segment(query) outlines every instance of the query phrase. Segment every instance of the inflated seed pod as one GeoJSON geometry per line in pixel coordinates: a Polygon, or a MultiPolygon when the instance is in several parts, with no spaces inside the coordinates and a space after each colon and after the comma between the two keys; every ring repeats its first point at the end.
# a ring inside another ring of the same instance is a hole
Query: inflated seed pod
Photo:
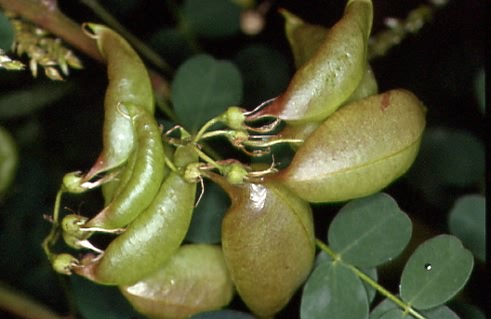
{"type": "MultiPolygon", "coordinates": [[[[89,255],[81,261],[81,267],[74,269],[77,273],[101,284],[114,285],[130,285],[158,270],[175,252],[181,244],[189,227],[194,206],[196,187],[196,183],[187,182],[178,172],[171,172],[161,185],[159,191],[150,204],[127,228],[124,233],[115,238],[108,246],[103,255],[95,258],[89,255]]],[[[193,145],[179,146],[174,156],[174,163],[176,167],[183,168],[190,163],[197,162],[197,156],[193,145]]]]}
{"type": "Polygon", "coordinates": [[[310,59],[319,48],[325,39],[328,29],[322,26],[307,23],[299,17],[284,9],[280,9],[280,12],[285,19],[285,31],[293,56],[296,68],[298,69],[310,59]]]}
{"type": "Polygon", "coordinates": [[[274,116],[293,124],[299,124],[312,121],[319,122],[326,118],[331,114],[351,96],[364,76],[367,65],[367,44],[372,22],[372,4],[370,0],[349,0],[342,18],[328,32],[323,42],[311,57],[298,69],[285,92],[263,109],[249,116],[250,120],[267,115],[274,116]]]}
{"type": "Polygon", "coordinates": [[[405,90],[394,90],[356,101],[338,110],[310,135],[294,156],[289,166],[284,170],[267,178],[282,183],[303,199],[310,202],[332,202],[343,201],[372,194],[385,187],[408,170],[416,157],[425,125],[425,108],[415,95],[405,90]]]}
{"type": "Polygon", "coordinates": [[[293,294],[304,281],[310,272],[313,263],[315,250],[315,242],[312,215],[310,206],[278,183],[270,182],[262,184],[246,183],[239,185],[231,185],[222,178],[211,175],[212,180],[220,184],[231,198],[231,205],[222,222],[222,247],[227,265],[239,294],[251,311],[261,318],[271,318],[286,305],[293,294]]]}
{"type": "Polygon", "coordinates": [[[94,227],[108,229],[112,229],[124,227],[128,224],[142,212],[151,202],[158,191],[164,177],[167,176],[169,170],[165,164],[165,156],[159,127],[153,116],[149,112],[144,109],[131,104],[125,106],[131,118],[135,132],[135,150],[134,163],[127,180],[117,192],[111,202],[100,212],[87,223],[84,227],[94,227]]]}
{"type": "MultiPolygon", "coordinates": [[[[363,78],[356,89],[353,93],[343,105],[349,104],[350,103],[378,93],[378,85],[372,70],[369,64],[363,78]]],[[[281,138],[288,139],[297,139],[306,140],[308,136],[318,128],[321,124],[321,122],[308,122],[297,125],[286,124],[280,133],[281,138]]],[[[292,144],[292,146],[295,150],[298,149],[298,144],[292,144]]]]}
{"type": "Polygon", "coordinates": [[[16,170],[18,163],[18,158],[17,147],[14,140],[8,131],[2,127],[0,127],[0,198],[2,195],[11,184],[14,178],[16,170]]]}
{"type": "MultiPolygon", "coordinates": [[[[285,29],[290,46],[295,60],[295,65],[299,68],[312,57],[321,45],[328,32],[328,29],[322,26],[307,23],[298,17],[286,10],[283,9],[280,11],[285,18],[285,29]]],[[[367,68],[362,79],[353,93],[344,103],[345,104],[378,93],[378,85],[370,65],[367,64],[367,68]]]]}
{"type": "Polygon", "coordinates": [[[108,182],[103,184],[101,187],[102,194],[104,199],[104,206],[109,205],[114,198],[123,190],[131,178],[134,168],[137,156],[137,152],[132,152],[129,157],[127,161],[121,169],[121,170],[115,178],[108,182]]]}
{"type": "Polygon", "coordinates": [[[175,254],[156,272],[132,285],[119,287],[122,293],[137,311],[152,319],[181,319],[188,318],[196,313],[218,309],[227,305],[232,299],[234,292],[234,287],[225,263],[222,251],[219,246],[200,244],[182,245],[175,254]]]}
{"type": "Polygon", "coordinates": [[[142,61],[125,39],[111,29],[99,24],[87,23],[86,27],[92,34],[97,43],[100,53],[106,59],[109,83],[106,92],[104,103],[103,149],[98,158],[90,170],[84,177],[84,181],[90,180],[98,174],[112,169],[124,163],[128,158],[133,146],[133,133],[131,121],[121,113],[118,107],[119,104],[133,104],[143,108],[150,114],[154,114],[154,101],[152,88],[148,73],[142,61]]]}

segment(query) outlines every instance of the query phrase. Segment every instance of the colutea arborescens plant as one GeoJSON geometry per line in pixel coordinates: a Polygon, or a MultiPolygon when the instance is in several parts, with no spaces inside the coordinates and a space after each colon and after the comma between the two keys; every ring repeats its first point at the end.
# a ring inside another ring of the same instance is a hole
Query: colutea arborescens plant
{"type": "MultiPolygon", "coordinates": [[[[342,15],[336,23],[328,27],[310,24],[285,9],[279,10],[285,19],[286,36],[292,51],[296,70],[283,92],[250,111],[238,105],[231,105],[217,116],[213,116],[196,131],[178,123],[183,118],[172,118],[176,123],[162,125],[156,114],[155,83],[138,54],[121,34],[102,24],[86,23],[81,26],[86,41],[92,41],[106,66],[108,79],[104,102],[101,150],[93,166],[65,174],[56,198],[51,230],[43,243],[44,250],[54,269],[61,274],[81,276],[97,284],[116,286],[137,311],[150,318],[186,318],[225,307],[236,297],[258,318],[273,318],[287,306],[293,296],[302,288],[301,318],[366,318],[376,290],[392,305],[377,318],[397,318],[400,313],[419,319],[435,319],[418,296],[437,292],[404,287],[401,298],[377,284],[375,267],[401,253],[408,243],[412,228],[409,219],[388,195],[377,194],[408,171],[417,155],[426,125],[426,108],[416,95],[402,88],[379,92],[376,76],[368,61],[373,15],[372,0],[348,0],[342,15]],[[228,211],[216,223],[221,223],[220,240],[212,243],[190,243],[186,236],[209,184],[215,182],[228,196],[228,211]],[[98,189],[102,190],[104,205],[96,214],[73,213],[59,216],[63,195],[81,195],[98,189]],[[350,201],[336,216],[329,230],[329,245],[316,238],[316,226],[312,205],[350,201]],[[213,147],[207,140],[222,136],[246,156],[234,157],[213,147]],[[282,164],[274,161],[279,143],[291,146],[292,156],[282,164]],[[244,158],[265,157],[272,159],[267,163],[245,163],[244,158]],[[380,242],[382,246],[370,253],[370,247],[380,242]],[[59,244],[60,237],[68,247],[64,251],[59,244]],[[346,296],[341,287],[354,292],[346,296]],[[323,251],[316,258],[316,247],[323,251]]],[[[424,246],[428,266],[437,267],[442,259],[430,253],[451,242],[453,250],[449,252],[463,273],[449,291],[443,291],[432,305],[441,306],[463,286],[473,265],[467,251],[452,238],[442,237],[424,246]]],[[[234,73],[233,68],[210,57],[201,57],[201,61],[219,74],[234,73]]],[[[418,275],[420,259],[416,253],[403,276],[405,284],[418,275]]],[[[2,159],[16,155],[8,137],[0,129],[2,159]]],[[[0,167],[1,177],[13,168],[9,161],[3,160],[0,167]]],[[[8,177],[0,179],[0,195],[8,181],[8,177]]],[[[438,282],[430,272],[428,283],[438,282]]]]}

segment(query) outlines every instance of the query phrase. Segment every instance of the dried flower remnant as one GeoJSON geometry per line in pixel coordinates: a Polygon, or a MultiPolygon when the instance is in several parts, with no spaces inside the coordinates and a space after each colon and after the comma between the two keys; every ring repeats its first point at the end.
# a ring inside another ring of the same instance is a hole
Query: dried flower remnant
{"type": "Polygon", "coordinates": [[[6,55],[4,51],[0,49],[0,68],[3,68],[7,70],[22,70],[26,67],[25,66],[22,62],[16,60],[12,60],[11,58],[6,55]]]}
{"type": "Polygon", "coordinates": [[[78,69],[82,68],[82,64],[78,57],[69,49],[65,47],[61,40],[52,36],[46,31],[30,23],[11,13],[7,13],[14,28],[15,32],[15,37],[12,50],[19,56],[26,54],[29,59],[29,67],[34,77],[36,77],[38,72],[38,66],[43,67],[47,77],[53,80],[63,80],[63,76],[69,76],[69,68],[78,69]]]}
{"type": "Polygon", "coordinates": [[[405,19],[400,19],[392,17],[387,17],[384,22],[388,29],[380,32],[370,38],[368,46],[368,58],[371,59],[383,56],[392,48],[399,44],[406,37],[411,34],[416,34],[427,22],[431,20],[436,10],[444,6],[448,2],[445,0],[432,0],[430,5],[422,5],[410,11],[405,19]]]}

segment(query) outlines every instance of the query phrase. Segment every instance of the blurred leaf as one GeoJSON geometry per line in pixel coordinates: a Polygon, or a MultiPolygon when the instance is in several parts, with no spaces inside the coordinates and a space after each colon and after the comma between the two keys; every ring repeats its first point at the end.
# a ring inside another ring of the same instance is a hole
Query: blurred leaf
{"type": "Polygon", "coordinates": [[[290,72],[287,60],[281,53],[264,45],[255,44],[247,47],[238,52],[235,60],[242,73],[244,80],[244,89],[245,95],[244,100],[244,104],[250,106],[255,106],[268,99],[278,96],[287,87],[290,76],[290,72]]]}
{"type": "Polygon", "coordinates": [[[390,311],[395,309],[399,309],[399,308],[394,302],[387,298],[381,302],[370,312],[369,319],[379,319],[385,314],[390,311]]]}
{"type": "Polygon", "coordinates": [[[456,301],[451,303],[451,306],[460,317],[466,319],[485,319],[486,317],[485,315],[480,309],[473,305],[467,303],[456,301]]]}
{"type": "Polygon", "coordinates": [[[411,316],[406,314],[400,309],[392,309],[382,315],[379,319],[395,319],[408,318],[412,318],[411,316]]]}
{"type": "Polygon", "coordinates": [[[14,30],[12,25],[9,20],[6,16],[3,11],[0,11],[0,49],[4,50],[6,52],[10,51],[11,48],[14,40],[14,30]]]}
{"type": "Polygon", "coordinates": [[[400,287],[400,293],[403,300],[417,309],[428,309],[445,303],[458,293],[463,287],[469,278],[473,268],[473,257],[471,253],[465,249],[459,239],[453,236],[447,235],[440,235],[421,244],[411,256],[404,268],[402,275],[400,287]]]}
{"type": "Polygon", "coordinates": [[[485,161],[484,147],[478,139],[466,132],[448,128],[440,127],[428,129],[424,135],[419,154],[415,162],[408,175],[412,183],[421,189],[428,200],[434,204],[443,201],[447,195],[445,191],[445,187],[468,187],[478,183],[484,177],[484,165],[485,161]]]}
{"type": "Polygon", "coordinates": [[[220,114],[225,111],[227,107],[239,104],[242,97],[242,79],[239,71],[232,62],[222,61],[218,61],[208,55],[198,55],[184,62],[177,71],[175,78],[172,84],[172,99],[177,117],[182,124],[188,129],[194,132],[208,120],[220,114]]]}
{"type": "Polygon", "coordinates": [[[215,244],[220,242],[221,238],[221,225],[222,219],[229,205],[229,201],[228,197],[224,191],[214,183],[205,183],[205,192],[198,205],[194,210],[192,220],[186,236],[186,240],[196,243],[202,243],[215,244]]]}
{"type": "Polygon", "coordinates": [[[15,90],[1,95],[0,98],[0,119],[8,119],[16,117],[29,115],[45,107],[67,95],[76,86],[71,82],[43,82],[24,89],[15,90]]]}
{"type": "MultiPolygon", "coordinates": [[[[439,307],[422,313],[426,319],[460,319],[457,315],[448,308],[443,306],[444,307],[439,307]]],[[[400,309],[392,309],[385,313],[380,317],[376,318],[383,319],[414,319],[414,317],[406,313],[400,309]]]]}
{"type": "MultiPolygon", "coordinates": [[[[374,300],[376,295],[376,291],[374,287],[364,281],[361,282],[364,286],[366,290],[369,304],[374,300]]],[[[315,262],[315,267],[319,266],[321,263],[326,262],[332,262],[332,258],[327,254],[325,252],[321,251],[317,256],[315,262]]],[[[375,268],[370,268],[366,269],[360,269],[361,271],[367,275],[372,279],[375,281],[378,281],[378,276],[377,269],[375,268]]]]}
{"type": "Polygon", "coordinates": [[[86,319],[124,319],[145,318],[134,311],[131,306],[120,293],[117,287],[99,285],[78,276],[70,276],[71,287],[77,308],[81,315],[86,319]]]}
{"type": "Polygon", "coordinates": [[[3,194],[9,187],[13,181],[16,173],[16,169],[18,164],[18,155],[16,143],[10,133],[4,128],[0,126],[0,200],[3,194]]]}
{"type": "MultiPolygon", "coordinates": [[[[408,314],[405,314],[403,310],[401,309],[393,302],[390,299],[386,298],[370,313],[369,319],[386,319],[390,318],[399,319],[403,318],[408,319],[414,319],[414,317],[408,314]]],[[[428,319],[460,319],[452,310],[445,306],[440,306],[433,309],[422,311],[418,311],[428,319]]]]}
{"type": "Polygon", "coordinates": [[[486,95],[485,88],[485,73],[484,68],[480,68],[474,79],[474,94],[478,103],[480,110],[484,115],[485,112],[486,104],[485,93],[486,95]]]}
{"type": "Polygon", "coordinates": [[[227,310],[229,309],[225,310],[221,310],[202,313],[192,316],[191,319],[254,319],[255,317],[251,315],[246,313],[233,310],[227,310]]]}
{"type": "Polygon", "coordinates": [[[238,32],[240,28],[240,18],[241,8],[236,4],[229,0],[185,0],[182,12],[186,20],[185,22],[190,25],[193,31],[200,36],[212,38],[218,38],[230,36],[238,32]]]}
{"type": "Polygon", "coordinates": [[[365,318],[368,316],[368,304],[367,295],[364,287],[359,278],[348,268],[340,263],[324,262],[314,270],[304,286],[302,297],[300,310],[302,319],[348,318],[352,319],[365,318]]]}
{"type": "Polygon", "coordinates": [[[405,213],[401,211],[394,199],[383,193],[379,193],[372,196],[351,201],[342,208],[331,223],[328,232],[328,241],[332,249],[345,261],[358,267],[374,267],[392,259],[401,253],[410,240],[412,229],[411,221],[405,213]]]}
{"type": "Polygon", "coordinates": [[[485,262],[486,248],[485,250],[486,232],[486,219],[485,200],[484,196],[475,194],[477,195],[469,195],[460,197],[456,202],[450,212],[448,222],[450,232],[458,237],[468,249],[470,249],[476,257],[485,262]]]}
{"type": "MultiPolygon", "coordinates": [[[[428,310],[422,312],[424,316],[428,319],[460,319],[458,318],[460,317],[447,307],[445,306],[441,306],[436,308],[428,310]]],[[[465,319],[470,319],[466,317],[465,317],[465,319]]]]}
{"type": "Polygon", "coordinates": [[[188,44],[184,36],[178,30],[171,28],[162,28],[153,35],[152,36],[149,41],[152,46],[159,53],[172,65],[178,65],[193,54],[193,50],[188,44]]]}
{"type": "Polygon", "coordinates": [[[104,0],[103,3],[107,10],[119,16],[123,15],[123,16],[128,14],[132,12],[135,8],[139,1],[137,0],[123,0],[125,1],[117,0],[104,0]]]}

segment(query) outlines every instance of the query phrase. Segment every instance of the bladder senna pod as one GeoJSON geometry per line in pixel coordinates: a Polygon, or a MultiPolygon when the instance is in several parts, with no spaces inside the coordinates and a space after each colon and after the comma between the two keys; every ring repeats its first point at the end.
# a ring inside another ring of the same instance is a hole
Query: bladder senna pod
{"type": "Polygon", "coordinates": [[[168,168],[164,165],[165,157],[163,145],[158,125],[152,115],[144,109],[131,104],[127,104],[126,108],[132,121],[135,132],[135,149],[134,164],[130,161],[128,165],[132,165],[131,175],[118,191],[108,206],[107,206],[84,226],[108,229],[120,228],[125,226],[130,223],[133,219],[149,205],[155,195],[158,191],[163,179],[168,173],[168,168]]]}
{"type": "Polygon", "coordinates": [[[300,197],[309,202],[333,202],[347,200],[368,195],[378,191],[386,186],[407,171],[416,157],[425,125],[425,108],[415,95],[405,90],[394,90],[356,101],[340,109],[323,122],[305,141],[294,156],[290,164],[286,169],[269,178],[280,181],[300,197]]]}
{"type": "Polygon", "coordinates": [[[232,299],[234,292],[234,287],[225,263],[222,251],[219,246],[200,244],[182,245],[173,256],[161,267],[149,276],[132,285],[119,287],[122,293],[137,311],[152,319],[180,319],[188,318],[196,313],[218,309],[227,305],[232,299]]]}
{"type": "Polygon", "coordinates": [[[273,316],[285,306],[296,290],[303,282],[309,274],[314,260],[315,244],[312,215],[310,206],[305,202],[277,183],[266,183],[262,184],[248,183],[233,185],[228,183],[221,177],[211,175],[212,180],[218,183],[227,192],[231,199],[231,205],[222,222],[222,246],[227,266],[239,294],[251,311],[261,318],[268,318],[273,316]]]}
{"type": "MultiPolygon", "coordinates": [[[[109,245],[102,256],[95,257],[90,255],[81,260],[81,267],[74,268],[75,272],[92,280],[103,284],[114,285],[130,285],[157,270],[172,256],[181,244],[189,227],[194,205],[196,189],[196,183],[187,182],[178,172],[171,172],[161,185],[158,193],[154,197],[150,205],[127,227],[126,231],[114,239],[109,245]]],[[[196,161],[197,157],[192,144],[178,147],[174,156],[174,163],[176,167],[184,169],[187,165],[196,161]]]]}
{"type": "Polygon", "coordinates": [[[293,124],[298,124],[315,121],[322,121],[337,109],[354,91],[364,76],[367,66],[367,44],[372,22],[372,3],[368,0],[348,0],[343,17],[327,33],[323,42],[311,57],[299,68],[290,82],[286,91],[266,107],[251,115],[248,119],[253,119],[267,115],[274,116],[293,124]]]}
{"type": "Polygon", "coordinates": [[[133,104],[143,108],[150,114],[154,114],[154,101],[152,88],[148,73],[143,63],[137,54],[123,38],[111,29],[99,24],[88,23],[84,27],[96,41],[101,54],[106,60],[109,83],[106,92],[104,103],[103,149],[95,163],[90,170],[84,177],[83,181],[88,181],[98,174],[112,169],[126,162],[133,147],[133,133],[131,121],[118,110],[118,104],[133,104]]]}

